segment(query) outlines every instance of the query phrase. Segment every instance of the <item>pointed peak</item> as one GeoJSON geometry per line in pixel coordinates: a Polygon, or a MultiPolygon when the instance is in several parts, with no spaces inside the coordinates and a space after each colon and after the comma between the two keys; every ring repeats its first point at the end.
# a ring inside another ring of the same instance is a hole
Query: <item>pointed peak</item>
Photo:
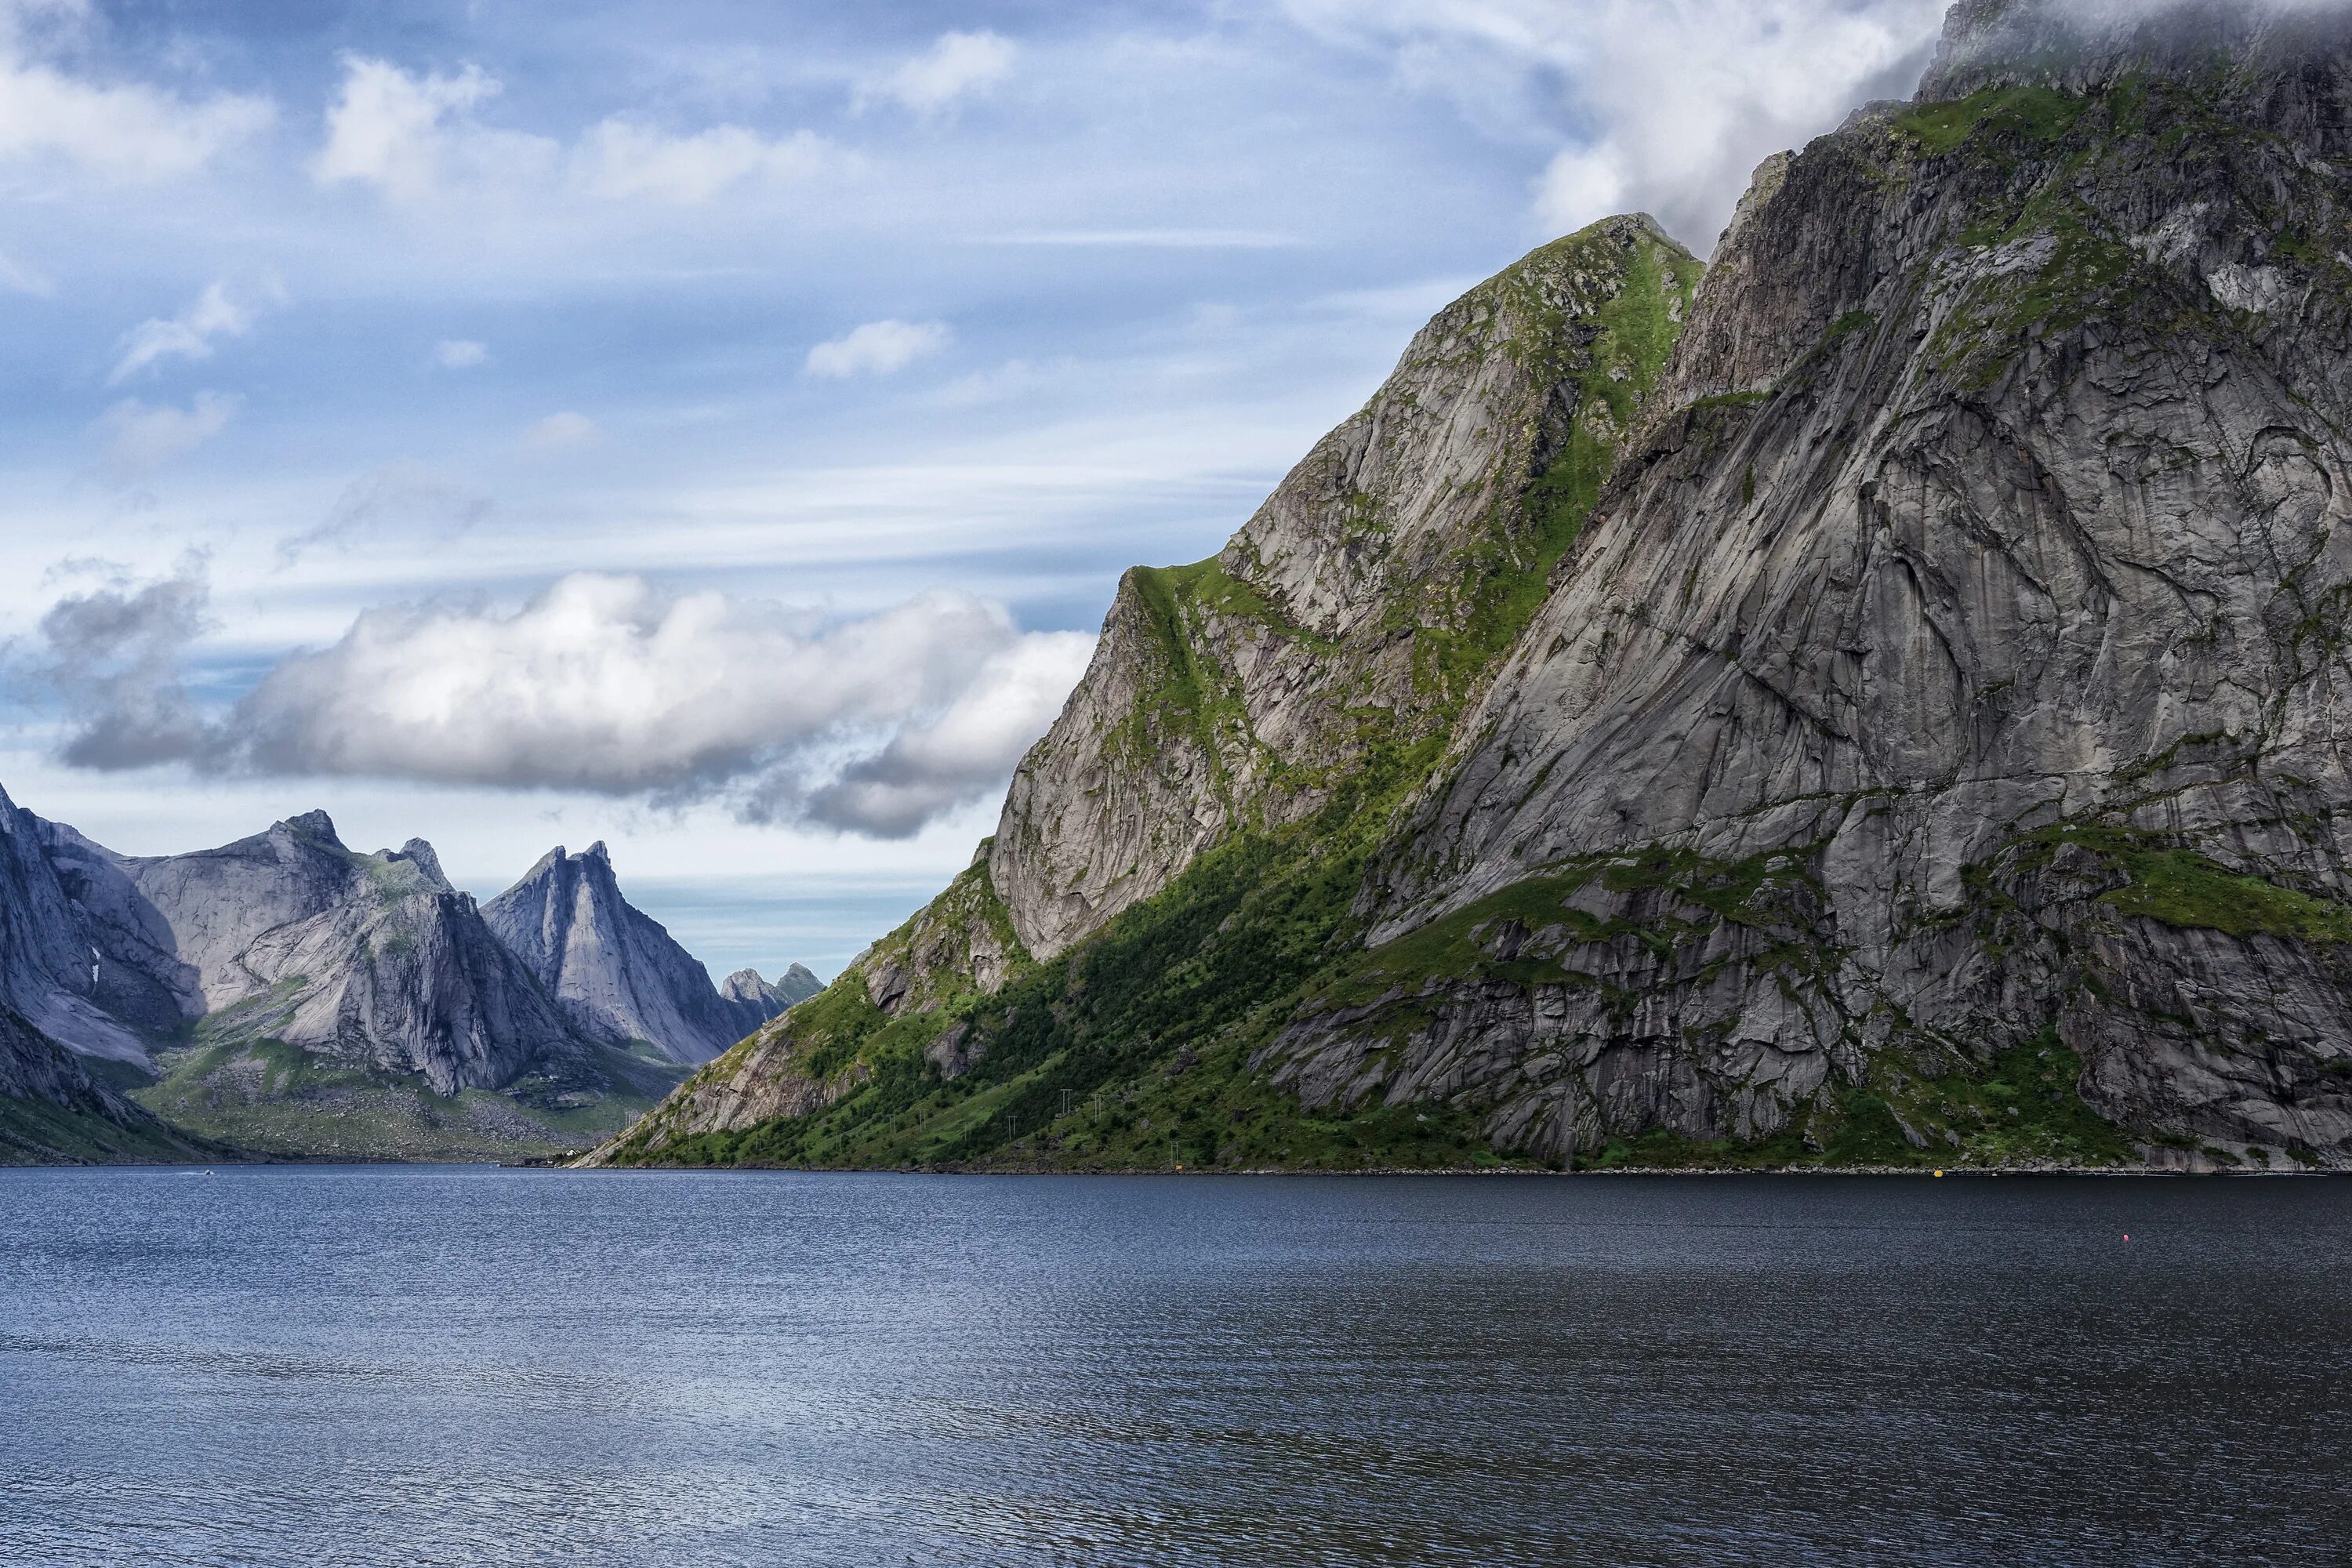
{"type": "Polygon", "coordinates": [[[324,809],[314,809],[283,820],[276,826],[298,836],[320,840],[341,848],[341,841],[331,818],[324,809]]]}
{"type": "Polygon", "coordinates": [[[433,846],[422,837],[411,837],[399,851],[391,853],[388,858],[413,862],[437,889],[445,891],[454,890],[446,879],[433,846]]]}
{"type": "Polygon", "coordinates": [[[600,861],[609,865],[611,858],[605,842],[600,839],[593,843],[577,858],[581,859],[600,861]]]}

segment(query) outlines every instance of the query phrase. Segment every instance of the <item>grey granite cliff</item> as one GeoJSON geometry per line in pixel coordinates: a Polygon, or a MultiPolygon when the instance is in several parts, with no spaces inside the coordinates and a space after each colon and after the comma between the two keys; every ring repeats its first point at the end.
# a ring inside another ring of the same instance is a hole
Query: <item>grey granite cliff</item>
{"type": "Polygon", "coordinates": [[[581,1030],[615,1042],[646,1041],[676,1062],[706,1062],[783,1009],[755,974],[724,996],[714,987],[705,968],[653,921],[623,899],[605,846],[600,841],[577,857],[558,847],[540,860],[515,886],[483,907],[483,916],[502,942],[519,956],[581,1030]]]}
{"type": "Polygon", "coordinates": [[[170,934],[172,950],[193,967],[211,1029],[270,1039],[335,1060],[422,1075],[438,1093],[503,1087],[528,1071],[578,1066],[587,1044],[526,966],[497,940],[471,897],[449,887],[429,846],[413,839],[403,850],[360,854],[344,847],[324,812],[311,812],[277,824],[266,832],[211,851],[114,862],[170,934]]]}
{"type": "MultiPolygon", "coordinates": [[[[2352,1165],[2352,39],[2346,8],[1967,0],[1916,102],[1873,106],[1804,150],[1768,161],[1695,295],[1639,312],[1599,268],[1538,255],[1438,318],[1365,412],[1333,434],[1213,563],[1126,579],[1091,672],[1016,778],[997,837],[955,886],[818,997],[719,1061],[603,1157],[618,1160],[1165,1162],[1180,1135],[1218,1163],[1424,1147],[1549,1162],[2352,1165]],[[1591,372],[1646,331],[1658,348],[1591,372]]],[[[1661,245],[1631,218],[1578,237],[1584,247],[1661,245]]]]}

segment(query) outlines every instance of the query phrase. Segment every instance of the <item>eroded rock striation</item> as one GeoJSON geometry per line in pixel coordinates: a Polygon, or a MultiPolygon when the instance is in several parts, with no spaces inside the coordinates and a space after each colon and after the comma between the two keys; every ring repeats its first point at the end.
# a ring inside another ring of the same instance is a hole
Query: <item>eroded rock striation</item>
{"type": "Polygon", "coordinates": [[[785,1004],[751,971],[733,978],[737,990],[722,996],[705,968],[657,923],[624,900],[605,846],[600,841],[577,857],[558,847],[538,861],[518,884],[482,908],[488,927],[555,998],[574,1026],[590,1036],[621,1044],[641,1040],[681,1064],[708,1061],[780,1012],[785,1004]]]}
{"type": "Polygon", "coordinates": [[[556,853],[487,911],[449,884],[429,843],[362,855],[344,847],[325,813],[310,812],[221,848],[156,858],[127,858],[0,799],[0,1007],[26,1039],[0,1100],[15,1100],[21,1145],[63,1158],[137,1157],[158,1139],[186,1153],[113,1085],[77,1066],[73,1056],[112,1058],[138,1099],[219,1139],[276,1152],[411,1157],[526,1152],[616,1127],[677,1081],[677,1063],[705,1060],[819,986],[797,966],[775,987],[748,973],[723,996],[699,964],[621,897],[602,846],[578,858],[556,853]],[[462,1097],[495,1089],[511,1105],[462,1097]]]}
{"type": "Polygon", "coordinates": [[[1367,1163],[1485,1158],[1651,1163],[2352,1165],[2352,880],[2346,870],[2352,528],[2352,20],[2331,9],[1968,0],[1914,102],[1878,105],[1762,170],[1705,276],[1642,219],[1620,219],[1535,255],[1438,317],[1370,405],[1326,440],[1213,562],[1125,579],[1091,672],[1016,778],[998,834],[966,877],[828,990],[716,1064],[603,1158],[789,1163],[1367,1163]]]}

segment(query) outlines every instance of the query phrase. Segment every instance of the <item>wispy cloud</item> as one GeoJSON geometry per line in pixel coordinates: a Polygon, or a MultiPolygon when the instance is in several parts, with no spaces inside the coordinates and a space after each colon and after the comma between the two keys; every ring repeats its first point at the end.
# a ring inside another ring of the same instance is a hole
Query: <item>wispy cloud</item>
{"type": "Polygon", "coordinates": [[[943,351],[952,340],[951,329],[939,322],[910,322],[891,319],[860,325],[842,337],[815,345],[808,353],[804,365],[809,374],[827,378],[847,378],[861,375],[892,374],[918,360],[943,351]]]}
{"type": "Polygon", "coordinates": [[[325,141],[310,165],[320,184],[373,186],[395,203],[416,205],[438,198],[538,193],[584,196],[601,201],[697,205],[749,184],[783,184],[807,177],[836,159],[832,142],[807,131],[775,139],[739,125],[723,124],[677,134],[626,116],[610,116],[590,126],[570,145],[556,138],[486,123],[478,111],[501,95],[504,84],[472,64],[452,74],[412,73],[382,58],[347,54],[339,94],[327,114],[325,141]]]}
{"type": "Polygon", "coordinates": [[[1029,231],[980,237],[979,243],[1013,246],[1254,250],[1291,248],[1306,243],[1297,236],[1272,231],[1213,228],[1148,227],[1142,228],[1049,230],[1029,231]]]}
{"type": "Polygon", "coordinates": [[[106,83],[90,80],[37,57],[32,19],[71,22],[87,20],[90,7],[76,0],[32,6],[18,1],[0,7],[0,162],[53,161],[66,167],[118,182],[150,182],[194,172],[267,128],[275,119],[275,107],[268,98],[226,93],[192,100],[139,82],[106,83]]]}
{"type": "Polygon", "coordinates": [[[523,445],[529,450],[544,453],[576,449],[591,446],[601,440],[604,433],[599,426],[587,416],[573,411],[563,411],[545,416],[530,426],[523,434],[523,445]]]}
{"type": "Polygon", "coordinates": [[[206,390],[196,394],[185,408],[167,404],[151,405],[131,397],[110,406],[99,423],[105,437],[100,464],[109,476],[124,480],[142,477],[196,450],[227,426],[241,405],[240,397],[206,390]]]}
{"type": "Polygon", "coordinates": [[[587,192],[608,200],[650,199],[680,205],[695,205],[709,202],[730,188],[747,182],[790,183],[817,173],[835,157],[829,141],[806,131],[772,140],[737,125],[723,125],[688,134],[670,134],[627,120],[607,119],[587,132],[574,155],[574,174],[587,192]]]}
{"type": "Polygon", "coordinates": [[[440,369],[459,370],[478,367],[488,363],[489,356],[488,348],[483,342],[472,340],[444,340],[436,344],[434,353],[434,362],[440,369]]]}
{"type": "Polygon", "coordinates": [[[347,547],[354,538],[374,534],[403,540],[454,537],[477,524],[492,510],[490,499],[422,464],[398,461],[375,468],[346,486],[317,525],[283,539],[277,549],[281,565],[292,566],[311,550],[322,546],[347,547]]]}
{"type": "Polygon", "coordinates": [[[124,335],[121,356],[107,380],[110,385],[119,384],[168,359],[209,360],[216,339],[242,336],[251,329],[257,313],[257,300],[281,300],[283,290],[273,284],[251,292],[233,292],[226,282],[216,281],[207,286],[194,301],[174,317],[149,319],[124,335]]]}
{"type": "Polygon", "coordinates": [[[953,31],[940,36],[929,49],[865,84],[857,96],[861,104],[887,100],[921,115],[937,115],[950,110],[961,102],[998,84],[1011,73],[1018,50],[1011,41],[990,30],[968,32],[953,31]]]}

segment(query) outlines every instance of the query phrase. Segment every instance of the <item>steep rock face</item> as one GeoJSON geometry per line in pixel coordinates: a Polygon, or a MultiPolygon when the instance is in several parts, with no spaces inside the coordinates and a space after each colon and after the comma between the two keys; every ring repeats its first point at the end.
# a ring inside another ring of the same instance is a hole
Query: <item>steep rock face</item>
{"type": "Polygon", "coordinates": [[[505,1086],[528,1070],[578,1063],[588,1043],[520,962],[494,937],[470,897],[449,887],[428,845],[415,839],[402,850],[361,856],[343,847],[325,813],[311,812],[217,850],[115,862],[170,934],[172,949],[194,967],[210,1029],[217,1037],[269,1038],[341,1061],[423,1075],[437,1092],[505,1086]]]}
{"type": "Polygon", "coordinates": [[[147,1038],[166,1037],[202,1012],[204,1005],[197,968],[179,958],[168,922],[139,889],[119,858],[67,825],[32,817],[47,858],[95,954],[94,1005],[147,1038]]]}
{"type": "MultiPolygon", "coordinates": [[[[1409,464],[1370,468],[1387,395],[1324,447],[1216,562],[1126,580],[1091,674],[1022,772],[984,861],[821,997],[716,1064],[607,1157],[792,1163],[1338,1161],[1517,1156],[1777,1163],[2352,1163],[2352,874],[2346,868],[2352,476],[2352,71],[2343,15],[2194,6],[2089,9],[2023,1],[1961,5],[1918,102],[1879,106],[1759,173],[1664,368],[1607,410],[1614,462],[1573,463],[1578,432],[1451,460],[1449,409],[1508,402],[1431,384],[1412,398],[1409,464]],[[1513,494],[1530,540],[1492,599],[1424,591],[1489,560],[1476,505],[1438,518],[1410,497],[1513,494]],[[1357,474],[1393,507],[1390,531],[1352,526],[1357,474]],[[1537,508],[1552,480],[1583,508],[1537,508]],[[1401,654],[1396,605],[1423,623],[1401,654]]],[[[1562,370],[1557,395],[1588,407],[1592,378],[1562,370]]]]}
{"type": "Polygon", "coordinates": [[[163,934],[159,920],[100,851],[70,831],[16,806],[0,792],[0,1005],[14,1008],[39,1031],[83,1054],[143,1063],[147,1055],[140,1029],[169,1030],[196,1007],[192,972],[154,943],[163,934]]]}
{"type": "Polygon", "coordinates": [[[1091,668],[1052,731],[1020,765],[989,855],[992,879],[1024,949],[1048,959],[1166,886],[1204,850],[1242,829],[1304,819],[1381,748],[1399,749],[1439,733],[1535,605],[1528,587],[1571,542],[1622,430],[1679,323],[1699,265],[1644,217],[1616,218],[1539,250],[1448,307],[1414,338],[1395,372],[1363,410],[1322,440],[1218,557],[1189,568],[1130,571],[1122,581],[1091,668]]]}
{"type": "Polygon", "coordinates": [[[209,1152],[173,1133],[107,1084],[96,1079],[76,1056],[33,1026],[13,1008],[0,1007],[0,1164],[78,1163],[103,1161],[145,1163],[205,1157],[209,1152]]]}
{"type": "Polygon", "coordinates": [[[1777,170],[1702,292],[1650,424],[1563,581],[1461,733],[1455,763],[1366,889],[1376,940],[1534,970],[1514,998],[1392,963],[1385,1001],[1312,1009],[1265,1058],[1313,1100],[1441,1093],[1478,1108],[1498,1138],[1558,1154],[1656,1126],[1696,1139],[1767,1136],[1819,1110],[1833,1079],[1905,1095],[2031,1041],[2080,1056],[2082,1091],[2106,1118],[2147,1135],[2352,1158],[2352,880],[2347,880],[2346,613],[2352,601],[2352,253],[2343,161],[2352,153],[2352,80],[2341,17],[2283,27],[2202,11],[2098,35],[2087,55],[2044,47],[2065,30],[2046,7],[1964,5],[1918,107],[1862,119],[1777,170]]]}
{"type": "MultiPolygon", "coordinates": [[[[1700,268],[1646,218],[1627,216],[1546,247],[1450,306],[1413,340],[1395,374],[1362,412],[1324,440],[1218,558],[1190,567],[1127,574],[1087,677],[1015,777],[998,833],[945,893],[855,961],[829,991],[708,1067],[605,1159],[824,1110],[870,1079],[871,1058],[902,1052],[942,1078],[976,1082],[1011,1060],[996,1042],[1047,1018],[1077,1019],[1083,1008],[1015,1006],[985,1030],[957,1017],[1170,888],[1219,847],[1327,817],[1377,816],[1438,751],[1452,722],[1541,600],[1547,574],[1570,546],[1685,312],[1700,268]]],[[[1328,879],[1302,867],[1301,884],[1328,879]]]]}
{"type": "Polygon", "coordinates": [[[503,943],[516,953],[583,1032],[614,1041],[645,1040],[674,1061],[691,1064],[710,1060],[774,1013],[764,1010],[745,1027],[739,1025],[744,1012],[719,994],[704,968],[658,924],[623,899],[605,846],[600,842],[575,858],[559,847],[540,860],[517,885],[483,907],[483,917],[503,943]]]}

